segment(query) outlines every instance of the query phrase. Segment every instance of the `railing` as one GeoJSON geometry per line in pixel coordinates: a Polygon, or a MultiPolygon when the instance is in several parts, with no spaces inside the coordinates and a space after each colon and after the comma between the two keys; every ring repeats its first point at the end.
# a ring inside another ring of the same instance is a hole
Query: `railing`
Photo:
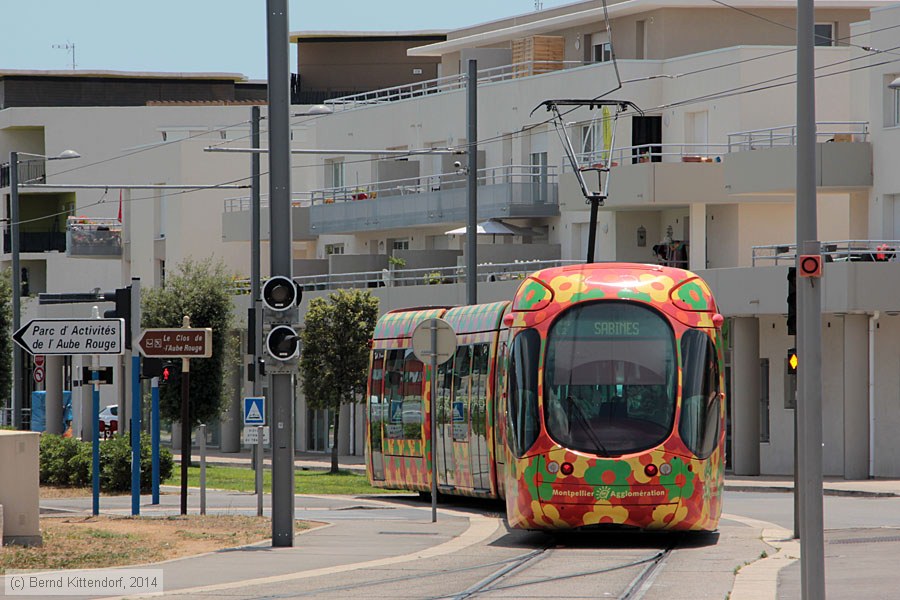
{"type": "MultiPolygon", "coordinates": [[[[250,211],[252,207],[252,199],[248,196],[226,198],[224,201],[224,212],[243,212],[250,211]]],[[[311,205],[311,192],[293,192],[291,195],[291,207],[307,207],[311,205]]],[[[269,205],[268,195],[261,195],[260,200],[260,207],[266,209],[269,205]]]]}
{"type": "MultiPolygon", "coordinates": [[[[462,89],[466,87],[466,74],[459,74],[408,84],[375,90],[324,101],[336,111],[388,103],[438,93],[462,89]]],[[[489,83],[579,67],[589,64],[604,64],[579,61],[563,61],[528,61],[479,70],[477,76],[478,83],[489,83]]]]}
{"type": "MultiPolygon", "coordinates": [[[[797,125],[786,125],[778,127],[745,131],[728,134],[728,152],[736,152],[766,148],[770,148],[796,145],[797,139],[797,125]]],[[[865,142],[868,138],[868,122],[862,121],[850,121],[846,122],[832,121],[821,121],[816,123],[816,136],[817,142],[865,142]]]]}
{"type": "MultiPolygon", "coordinates": [[[[386,197],[431,192],[438,192],[444,189],[464,188],[467,183],[467,176],[464,171],[377,182],[363,185],[345,186],[320,189],[311,191],[311,204],[329,204],[374,199],[386,197]]],[[[557,178],[556,168],[552,165],[547,167],[528,165],[506,165],[477,170],[477,180],[479,185],[492,185],[512,183],[528,183],[536,185],[556,184],[557,178]]]]}
{"type": "MultiPolygon", "coordinates": [[[[49,231],[41,232],[26,232],[19,230],[19,251],[22,253],[35,253],[55,251],[61,252],[65,252],[66,248],[66,233],[49,231]]],[[[4,253],[11,253],[11,234],[8,230],[4,233],[3,248],[4,253]]]]}
{"type": "MultiPolygon", "coordinates": [[[[464,283],[466,279],[466,266],[450,266],[418,269],[403,269],[348,273],[326,274],[293,277],[294,281],[308,291],[328,291],[351,288],[373,288],[387,286],[407,286],[464,283]]],[[[570,264],[580,264],[584,261],[566,260],[534,260],[498,264],[486,263],[477,265],[477,282],[492,282],[508,280],[519,280],[538,270],[570,264]]],[[[230,292],[236,295],[250,293],[250,279],[234,280],[230,292]]]]}
{"type": "Polygon", "coordinates": [[[66,252],[67,256],[117,257],[122,255],[122,223],[114,218],[98,218],[68,217],[66,235],[67,241],[66,252]]]}
{"type": "MultiPolygon", "coordinates": [[[[896,261],[900,260],[900,240],[839,240],[821,242],[822,253],[826,262],[877,262],[896,261]]],[[[752,247],[752,266],[757,266],[757,262],[764,262],[776,265],[783,264],[793,264],[796,260],[796,244],[785,244],[781,245],[761,245],[752,247]]]]}
{"type": "MultiPolygon", "coordinates": [[[[720,143],[662,143],[617,147],[609,151],[601,150],[579,153],[575,155],[580,168],[603,167],[608,164],[612,167],[631,163],[658,162],[721,162],[721,156],[728,152],[728,145],[720,143]]],[[[571,166],[566,159],[562,167],[563,172],[571,172],[571,166]]]]}
{"type": "MultiPolygon", "coordinates": [[[[46,179],[46,159],[29,159],[27,160],[19,160],[18,180],[20,184],[29,183],[44,183],[46,179]]],[[[0,188],[10,187],[10,178],[9,163],[0,164],[0,188]]]]}

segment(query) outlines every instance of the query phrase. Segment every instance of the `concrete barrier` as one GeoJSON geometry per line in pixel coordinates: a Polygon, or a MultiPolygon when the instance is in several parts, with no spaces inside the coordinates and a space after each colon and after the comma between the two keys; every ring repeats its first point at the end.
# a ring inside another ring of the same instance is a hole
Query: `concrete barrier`
{"type": "Polygon", "coordinates": [[[0,529],[3,544],[41,545],[42,541],[39,519],[39,444],[40,434],[32,432],[0,430],[0,503],[3,507],[0,529]]]}

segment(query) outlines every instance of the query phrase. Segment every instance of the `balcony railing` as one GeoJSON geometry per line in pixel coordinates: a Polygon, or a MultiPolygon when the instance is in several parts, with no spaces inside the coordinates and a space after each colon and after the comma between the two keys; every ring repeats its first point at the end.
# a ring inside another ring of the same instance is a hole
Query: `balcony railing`
{"type": "Polygon", "coordinates": [[[66,254],[72,257],[120,257],[122,253],[122,224],[116,219],[73,217],[68,217],[66,236],[67,243],[66,254]]]}
{"type": "MultiPolygon", "coordinates": [[[[466,74],[459,74],[398,86],[365,92],[324,101],[336,111],[382,104],[438,93],[462,89],[466,87],[466,74]]],[[[532,61],[517,63],[479,70],[477,76],[479,84],[489,83],[579,67],[591,64],[604,64],[579,61],[563,61],[532,61]]]]}
{"type": "MultiPolygon", "coordinates": [[[[428,176],[375,182],[363,185],[333,187],[311,191],[311,205],[318,205],[378,199],[388,197],[435,192],[448,189],[464,188],[467,184],[467,175],[461,172],[435,174],[428,176]]],[[[477,185],[520,184],[530,184],[539,187],[557,183],[557,172],[555,166],[507,165],[477,170],[477,185]]],[[[549,201],[548,194],[538,192],[536,201],[549,201]]]]}
{"type": "MultiPolygon", "coordinates": [[[[733,133],[728,134],[728,152],[738,152],[750,150],[790,146],[795,146],[797,142],[797,128],[795,124],[733,133]]],[[[829,142],[864,142],[868,140],[868,122],[862,121],[822,121],[816,123],[816,138],[818,143],[829,142]]]]}
{"type": "MultiPolygon", "coordinates": [[[[403,269],[392,271],[388,270],[363,272],[314,275],[293,277],[294,281],[305,290],[311,291],[315,290],[328,291],[353,288],[371,288],[387,286],[409,286],[465,283],[466,268],[458,266],[417,269],[403,269]]],[[[509,280],[521,280],[537,270],[571,264],[580,264],[584,261],[566,260],[543,261],[535,260],[498,264],[486,263],[477,265],[477,281],[486,283],[509,280]]],[[[247,294],[250,290],[250,279],[235,280],[230,290],[232,294],[247,294]]]]}
{"type": "MultiPolygon", "coordinates": [[[[233,212],[246,212],[251,210],[252,206],[252,199],[247,196],[227,198],[224,201],[224,212],[228,213],[233,212]]],[[[311,205],[311,192],[293,192],[291,195],[291,208],[302,207],[307,207],[311,205]]],[[[260,208],[268,208],[269,204],[269,200],[268,195],[261,195],[260,200],[260,208]]]]}
{"type": "MultiPolygon", "coordinates": [[[[31,232],[19,231],[19,250],[20,253],[38,253],[54,251],[65,252],[66,248],[66,234],[63,232],[31,232]]],[[[4,253],[11,253],[11,234],[8,230],[4,233],[3,248],[4,253]]]]}
{"type": "MultiPolygon", "coordinates": [[[[821,242],[822,253],[826,262],[877,262],[896,261],[900,260],[900,240],[840,240],[821,242]]],[[[780,265],[793,265],[796,260],[796,244],[785,244],[783,245],[764,245],[752,247],[752,265],[763,264],[780,265]]]]}
{"type": "MultiPolygon", "coordinates": [[[[728,145],[721,143],[660,143],[618,147],[614,148],[610,151],[598,150],[575,154],[579,167],[603,167],[608,164],[613,167],[625,164],[632,164],[648,162],[661,162],[672,163],[677,162],[694,163],[721,162],[721,157],[728,152],[728,145]]],[[[571,172],[571,166],[568,161],[563,161],[562,172],[571,172]]]]}
{"type": "MultiPolygon", "coordinates": [[[[44,183],[46,179],[46,161],[43,159],[30,159],[28,160],[19,160],[18,180],[20,184],[29,183],[44,183]]],[[[0,164],[0,188],[10,187],[10,178],[9,163],[0,164]]]]}

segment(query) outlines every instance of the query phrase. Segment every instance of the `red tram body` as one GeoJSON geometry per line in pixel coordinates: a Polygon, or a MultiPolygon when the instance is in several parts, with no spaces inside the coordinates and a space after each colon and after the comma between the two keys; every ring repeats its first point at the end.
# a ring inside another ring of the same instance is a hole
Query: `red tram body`
{"type": "Polygon", "coordinates": [[[367,469],[370,482],[376,487],[430,491],[432,439],[438,490],[442,493],[504,498],[511,527],[552,530],[614,526],[645,529],[712,530],[718,526],[723,485],[725,420],[721,318],[706,282],[686,270],[648,265],[613,263],[560,267],[538,271],[524,280],[512,301],[462,307],[390,311],[379,320],[373,339],[367,409],[367,469]],[[434,391],[430,369],[417,360],[409,344],[417,323],[434,316],[447,320],[457,333],[458,347],[454,357],[439,367],[434,391]],[[430,411],[436,410],[437,430],[432,438],[430,411]]]}

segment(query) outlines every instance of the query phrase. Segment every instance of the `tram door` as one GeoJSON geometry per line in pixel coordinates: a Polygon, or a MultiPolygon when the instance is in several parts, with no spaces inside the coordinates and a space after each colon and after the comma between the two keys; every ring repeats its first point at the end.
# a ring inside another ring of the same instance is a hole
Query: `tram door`
{"type": "Polygon", "coordinates": [[[489,369],[490,345],[486,343],[472,345],[472,352],[470,387],[469,458],[474,490],[490,490],[491,484],[489,454],[487,430],[488,425],[487,412],[487,394],[489,369]]]}
{"type": "MultiPolygon", "coordinates": [[[[437,429],[435,433],[435,450],[437,474],[437,481],[439,485],[450,486],[456,486],[456,479],[454,475],[455,463],[453,452],[453,429],[454,419],[453,410],[454,406],[453,397],[454,381],[456,377],[454,371],[456,356],[438,367],[438,378],[435,396],[437,429]]],[[[457,356],[461,353],[458,347],[457,356]]]]}
{"type": "Polygon", "coordinates": [[[385,477],[383,449],[383,426],[386,413],[382,386],[384,375],[384,350],[374,350],[373,355],[373,363],[370,372],[369,391],[369,424],[370,456],[372,471],[374,479],[383,481],[385,477]]]}

